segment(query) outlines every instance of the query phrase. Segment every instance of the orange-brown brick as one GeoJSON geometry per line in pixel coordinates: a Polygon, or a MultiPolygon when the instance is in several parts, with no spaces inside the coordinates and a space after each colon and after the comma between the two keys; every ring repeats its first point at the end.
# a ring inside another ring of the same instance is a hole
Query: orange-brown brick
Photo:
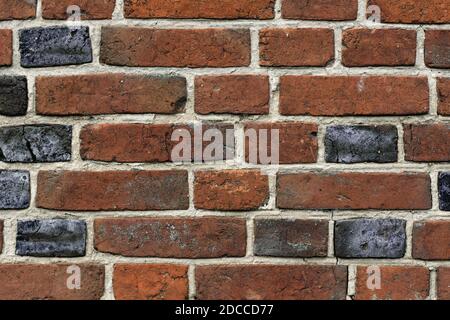
{"type": "Polygon", "coordinates": [[[290,67],[299,66],[325,66],[334,59],[334,34],[332,29],[300,29],[287,28],[283,29],[264,29],[260,31],[260,66],[290,67]]]}
{"type": "Polygon", "coordinates": [[[183,300],[188,298],[188,280],[187,275],[188,267],[183,265],[157,264],[118,264],[114,265],[113,284],[114,295],[116,300],[183,300]]]}
{"type": "Polygon", "coordinates": [[[35,1],[13,0],[0,0],[0,20],[22,20],[32,18],[34,18],[36,13],[36,6],[35,1]]]}
{"type": "MultiPolygon", "coordinates": [[[[425,62],[427,66],[434,68],[441,68],[450,69],[450,30],[425,30],[425,62]]],[[[450,14],[450,2],[449,4],[449,16],[450,14]]]]}
{"type": "Polygon", "coordinates": [[[198,266],[195,271],[197,299],[207,300],[330,300],[342,300],[346,298],[347,282],[347,267],[343,266],[297,265],[254,265],[229,265],[207,266],[198,266]]]}
{"type": "Polygon", "coordinates": [[[236,114],[265,114],[269,113],[270,88],[268,76],[258,75],[224,75],[220,76],[204,76],[196,77],[195,82],[195,112],[202,114],[210,114],[214,113],[219,114],[225,113],[236,114]]]}
{"type": "Polygon", "coordinates": [[[102,63],[113,65],[127,66],[180,67],[219,67],[248,66],[250,62],[250,33],[248,29],[225,29],[221,28],[211,29],[162,29],[127,27],[102,27],[102,34],[100,59],[102,63]]]}
{"type": "Polygon", "coordinates": [[[440,267],[438,268],[437,277],[437,298],[441,300],[450,300],[450,267],[440,267]]]}
{"type": "Polygon", "coordinates": [[[404,136],[405,156],[405,160],[409,161],[424,162],[441,162],[450,161],[450,124],[440,123],[435,123],[431,124],[410,124],[404,125],[404,136]]]}
{"type": "Polygon", "coordinates": [[[425,260],[450,260],[450,221],[446,220],[440,221],[420,221],[414,223],[413,232],[413,237],[412,254],[414,258],[425,260]]]}
{"type": "Polygon", "coordinates": [[[125,17],[130,18],[190,18],[194,19],[201,18],[226,19],[270,19],[274,17],[274,6],[275,0],[179,0],[175,1],[159,0],[126,0],[124,4],[125,17]]]}
{"type": "Polygon", "coordinates": [[[380,289],[373,289],[372,277],[376,276],[371,269],[362,266],[357,268],[356,292],[355,299],[360,300],[423,300],[427,298],[429,294],[429,272],[427,268],[423,267],[399,266],[379,266],[380,276],[381,276],[380,289]],[[370,288],[367,286],[369,281],[370,288]]]}
{"type": "Polygon", "coordinates": [[[12,30],[6,29],[0,29],[0,66],[10,66],[12,63],[12,30]]]}
{"type": "Polygon", "coordinates": [[[280,86],[280,113],[284,115],[342,116],[349,115],[399,115],[422,114],[427,113],[429,109],[429,96],[428,81],[426,77],[405,77],[371,76],[364,77],[348,76],[282,76],[280,86]]]}
{"type": "Polygon", "coordinates": [[[116,0],[57,0],[59,1],[51,0],[42,0],[42,16],[46,19],[54,19],[65,20],[72,16],[66,12],[72,6],[78,6],[80,9],[80,17],[82,20],[93,19],[110,19],[114,10],[116,0]]]}
{"type": "Polygon", "coordinates": [[[446,116],[450,116],[450,78],[438,78],[437,80],[438,102],[438,114],[446,116]]]}
{"type": "Polygon", "coordinates": [[[282,14],[283,18],[288,19],[315,20],[330,20],[335,21],[354,20],[357,18],[358,6],[358,0],[317,0],[313,1],[307,0],[282,0],[282,14]]]}

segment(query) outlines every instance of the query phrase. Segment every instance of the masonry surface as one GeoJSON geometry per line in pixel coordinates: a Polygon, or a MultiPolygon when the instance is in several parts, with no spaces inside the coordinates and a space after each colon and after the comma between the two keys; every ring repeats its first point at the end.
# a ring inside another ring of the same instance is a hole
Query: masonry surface
{"type": "Polygon", "coordinates": [[[450,0],[178,0],[0,0],[0,299],[450,299],[450,0]],[[178,142],[171,139],[173,133],[198,133],[199,123],[203,133],[213,130],[225,135],[212,159],[203,161],[199,154],[209,150],[208,140],[197,142],[186,163],[177,163],[172,156],[178,142]],[[264,164],[264,150],[273,146],[262,144],[251,150],[244,131],[252,129],[260,136],[264,130],[279,130],[279,165],[264,164]],[[66,285],[73,268],[82,274],[79,290],[66,285]],[[374,289],[367,285],[374,269],[379,271],[382,287],[374,289]],[[77,22],[67,9],[78,5],[81,15],[77,22]],[[375,22],[371,6],[380,8],[379,22],[375,22]]]}

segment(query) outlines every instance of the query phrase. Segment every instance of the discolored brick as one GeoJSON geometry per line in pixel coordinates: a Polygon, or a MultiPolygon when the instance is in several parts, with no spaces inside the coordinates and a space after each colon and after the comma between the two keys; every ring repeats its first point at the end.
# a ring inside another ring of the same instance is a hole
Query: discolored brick
{"type": "Polygon", "coordinates": [[[0,170],[0,209],[25,209],[29,207],[31,195],[30,194],[30,176],[28,171],[18,171],[0,170]]]}
{"type": "Polygon", "coordinates": [[[28,105],[28,93],[27,78],[23,76],[0,76],[0,115],[9,116],[22,116],[27,113],[28,105]]]}

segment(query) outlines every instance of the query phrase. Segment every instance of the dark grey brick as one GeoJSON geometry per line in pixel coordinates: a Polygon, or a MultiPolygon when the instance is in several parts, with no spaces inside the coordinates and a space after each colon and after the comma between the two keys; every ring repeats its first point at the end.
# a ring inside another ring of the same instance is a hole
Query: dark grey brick
{"type": "Polygon", "coordinates": [[[17,227],[16,250],[16,255],[26,256],[49,257],[73,257],[84,256],[86,247],[86,222],[75,220],[51,219],[53,220],[39,220],[19,221],[17,227]]]}
{"type": "Polygon", "coordinates": [[[79,27],[75,28],[61,27],[50,27],[48,28],[36,28],[21,30],[20,35],[20,41],[21,63],[22,67],[43,67],[82,64],[92,62],[92,50],[88,27],[79,27]]]}
{"type": "Polygon", "coordinates": [[[21,116],[27,114],[28,102],[28,98],[27,81],[26,77],[20,76],[0,76],[0,115],[9,116],[21,116]]]}
{"type": "Polygon", "coordinates": [[[438,180],[439,198],[439,206],[441,210],[446,211],[450,211],[450,172],[442,172],[440,173],[439,174],[438,180]]]}
{"type": "Polygon", "coordinates": [[[25,171],[12,171],[0,170],[0,209],[24,209],[29,207],[30,201],[30,179],[29,172],[25,171]]]}
{"type": "Polygon", "coordinates": [[[404,256],[406,248],[406,221],[397,219],[356,219],[352,220],[337,221],[335,225],[335,256],[343,258],[400,258],[404,256]]]}
{"type": "Polygon", "coordinates": [[[396,126],[384,125],[378,126],[332,126],[327,128],[325,139],[325,146],[326,162],[335,163],[353,163],[368,162],[383,163],[396,162],[398,155],[398,149],[397,145],[398,137],[396,126]]]}
{"type": "Polygon", "coordinates": [[[4,127],[0,128],[0,161],[9,162],[22,162],[26,163],[35,162],[47,162],[70,161],[71,157],[72,127],[63,125],[31,125],[27,126],[20,126],[4,127]]]}

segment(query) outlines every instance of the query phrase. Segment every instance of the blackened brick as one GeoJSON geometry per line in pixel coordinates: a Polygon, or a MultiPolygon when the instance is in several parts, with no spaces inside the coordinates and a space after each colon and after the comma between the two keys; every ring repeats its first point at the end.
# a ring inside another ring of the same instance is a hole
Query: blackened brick
{"type": "Polygon", "coordinates": [[[21,116],[26,114],[28,106],[28,96],[27,81],[26,77],[20,76],[0,76],[0,115],[9,116],[21,116]]]}
{"type": "Polygon", "coordinates": [[[30,179],[29,172],[25,171],[12,171],[0,170],[0,209],[24,209],[29,207],[30,201],[30,179]]]}
{"type": "Polygon", "coordinates": [[[446,211],[450,211],[450,172],[441,172],[439,175],[438,181],[439,197],[439,206],[441,210],[446,211]]]}

